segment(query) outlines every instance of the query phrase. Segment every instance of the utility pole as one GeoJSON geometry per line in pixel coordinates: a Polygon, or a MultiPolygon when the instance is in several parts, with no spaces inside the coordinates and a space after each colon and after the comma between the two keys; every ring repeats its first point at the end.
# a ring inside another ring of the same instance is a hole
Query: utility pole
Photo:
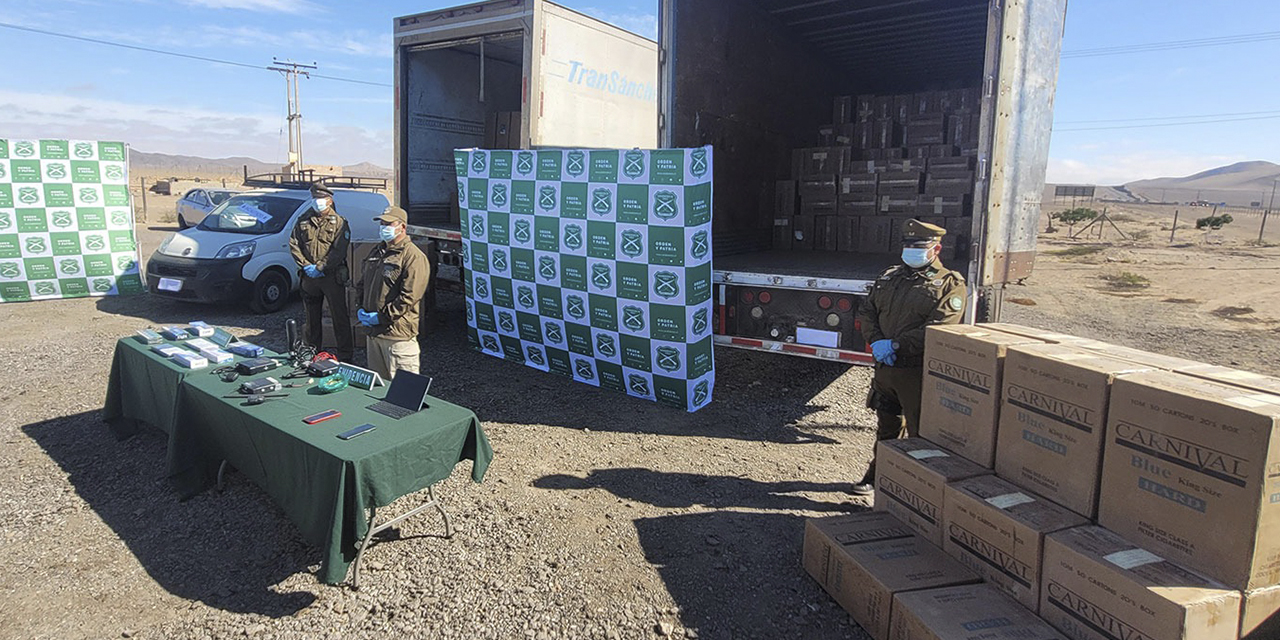
{"type": "Polygon", "coordinates": [[[1261,245],[1263,241],[1263,233],[1265,229],[1265,225],[1268,217],[1274,204],[1277,182],[1280,182],[1280,178],[1273,179],[1273,187],[1270,199],[1267,208],[1264,212],[1259,232],[1258,240],[1258,244],[1261,245]]]}
{"type": "Polygon", "coordinates": [[[315,63],[308,65],[285,60],[283,61],[273,57],[273,66],[267,68],[279,72],[286,78],[286,96],[288,108],[289,145],[288,160],[285,173],[301,175],[303,165],[302,124],[302,117],[300,112],[298,83],[300,76],[309,78],[310,71],[318,68],[315,63]]]}

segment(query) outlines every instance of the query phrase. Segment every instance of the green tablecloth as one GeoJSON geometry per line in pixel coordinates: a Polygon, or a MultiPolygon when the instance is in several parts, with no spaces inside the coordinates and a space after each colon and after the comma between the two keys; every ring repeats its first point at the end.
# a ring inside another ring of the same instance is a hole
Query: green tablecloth
{"type": "MultiPolygon", "coordinates": [[[[313,387],[283,390],[288,396],[251,407],[221,396],[233,394],[240,381],[225,384],[215,376],[188,376],[179,389],[176,413],[181,418],[171,436],[171,470],[182,489],[193,492],[208,486],[213,468],[224,459],[267,492],[298,527],[306,541],[325,550],[320,580],[332,584],[343,580],[369,524],[365,508],[386,506],[400,497],[425,488],[449,476],[458,461],[473,459],[471,479],[480,482],[494,454],[475,414],[469,410],[432,397],[429,408],[398,421],[365,408],[385,395],[386,386],[372,392],[352,387],[326,396],[313,387]],[[365,423],[377,424],[376,430],[351,440],[340,440],[335,435],[365,423]],[[329,409],[338,409],[343,416],[313,425],[302,423],[302,418],[329,409]]],[[[286,373],[284,368],[263,375],[286,373]]]]}
{"type": "MultiPolygon", "coordinates": [[[[118,339],[113,359],[102,417],[111,427],[117,437],[124,438],[132,435],[138,431],[140,423],[148,424],[172,435],[175,418],[179,385],[188,374],[207,374],[207,369],[192,370],[180,366],[152,351],[150,345],[141,344],[132,336],[118,339]]],[[[165,342],[175,346],[182,346],[177,342],[165,342]]]]}

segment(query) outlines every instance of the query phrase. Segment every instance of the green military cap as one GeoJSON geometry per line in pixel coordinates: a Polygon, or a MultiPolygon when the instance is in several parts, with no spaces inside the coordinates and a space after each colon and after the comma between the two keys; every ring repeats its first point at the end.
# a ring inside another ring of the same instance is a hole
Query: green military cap
{"type": "Polygon", "coordinates": [[[333,198],[333,193],[331,189],[319,182],[315,182],[310,185],[310,195],[314,198],[326,197],[333,198]]]}
{"type": "Polygon", "coordinates": [[[946,234],[946,230],[941,227],[914,219],[909,219],[903,223],[903,230],[902,239],[906,242],[915,242],[937,240],[946,234]]]}

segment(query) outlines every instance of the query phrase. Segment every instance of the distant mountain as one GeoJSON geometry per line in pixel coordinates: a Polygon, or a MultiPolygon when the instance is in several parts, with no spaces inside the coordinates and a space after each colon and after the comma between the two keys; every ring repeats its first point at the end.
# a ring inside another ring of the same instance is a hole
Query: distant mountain
{"type": "MultiPolygon", "coordinates": [[[[256,174],[281,171],[281,165],[266,163],[256,159],[247,157],[233,157],[212,159],[204,157],[141,152],[130,148],[129,162],[131,171],[160,176],[190,177],[206,175],[237,176],[242,174],[247,165],[249,174],[256,174]]],[[[393,170],[368,162],[363,162],[358,164],[343,166],[343,175],[374,177],[393,177],[393,170]]]]}
{"type": "Polygon", "coordinates": [[[1237,163],[1204,171],[1186,177],[1166,177],[1130,182],[1123,186],[1129,192],[1141,198],[1152,201],[1186,202],[1198,199],[1213,202],[1226,202],[1231,205],[1248,206],[1256,201],[1265,205],[1275,182],[1280,176],[1280,165],[1265,161],[1250,161],[1237,163]]]}

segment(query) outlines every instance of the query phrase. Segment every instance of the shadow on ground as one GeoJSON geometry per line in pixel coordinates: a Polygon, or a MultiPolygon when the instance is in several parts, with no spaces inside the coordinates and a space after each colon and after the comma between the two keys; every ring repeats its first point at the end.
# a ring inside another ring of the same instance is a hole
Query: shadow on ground
{"type": "Polygon", "coordinates": [[[62,468],[78,495],[121,539],[152,578],[172,594],[228,611],[278,617],[290,616],[313,602],[316,596],[307,592],[280,593],[272,586],[293,574],[319,562],[319,551],[306,546],[291,523],[255,487],[233,475],[225,492],[209,491],[182,503],[169,483],[164,468],[166,436],[149,430],[125,441],[116,441],[95,411],[25,425],[21,430],[33,440],[62,468]]]}
{"type": "Polygon", "coordinates": [[[697,629],[701,638],[867,638],[801,568],[804,517],[793,511],[826,511],[832,515],[866,509],[849,503],[823,502],[803,496],[797,492],[829,492],[841,499],[847,483],[762,482],[733,477],[659,472],[643,468],[597,469],[584,478],[565,475],[547,475],[533,482],[535,487],[554,490],[603,489],[619,497],[664,508],[706,507],[724,510],[635,519],[634,524],[647,561],[655,567],[680,610],[680,621],[685,627],[697,629]]]}
{"type": "MultiPolygon", "coordinates": [[[[533,424],[611,432],[710,437],[780,443],[836,443],[830,438],[814,432],[831,426],[811,430],[795,426],[800,419],[826,408],[809,402],[851,368],[846,364],[721,348],[715,351],[718,382],[711,403],[696,414],[583,384],[558,375],[537,371],[521,364],[478,353],[468,345],[461,296],[441,292],[437,314],[439,320],[422,339],[422,370],[435,378],[431,394],[474,410],[483,421],[512,424],[533,424]]],[[[872,429],[869,425],[838,425],[847,429],[872,429]]]]}

